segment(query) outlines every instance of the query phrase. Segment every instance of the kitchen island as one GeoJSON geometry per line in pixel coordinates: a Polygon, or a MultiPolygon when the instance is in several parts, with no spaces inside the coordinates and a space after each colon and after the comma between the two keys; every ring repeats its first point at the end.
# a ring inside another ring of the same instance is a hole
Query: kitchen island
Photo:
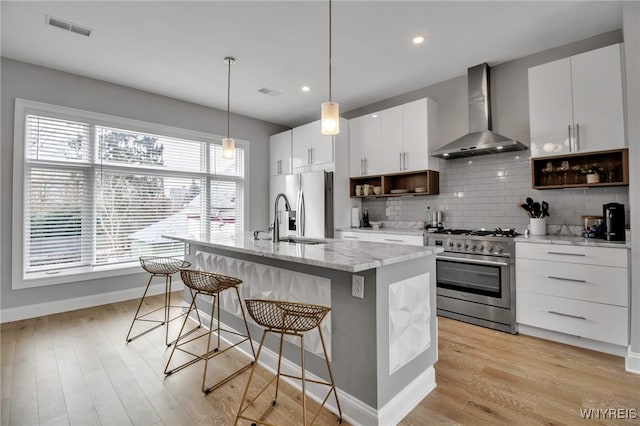
{"type": "MultiPolygon", "coordinates": [[[[374,425],[395,424],[413,409],[435,386],[434,364],[437,359],[437,338],[435,296],[435,255],[439,248],[356,241],[330,240],[274,243],[269,240],[255,240],[250,233],[241,233],[232,237],[218,238],[214,235],[192,236],[164,235],[169,239],[185,242],[185,256],[195,268],[237,277],[245,282],[240,288],[243,298],[259,298],[295,301],[330,306],[332,310],[322,327],[345,419],[353,424],[374,425]]],[[[316,331],[305,334],[306,368],[310,374],[327,379],[320,341],[316,331]]],[[[225,325],[238,330],[242,328],[238,304],[230,295],[222,293],[220,299],[225,325]]],[[[299,354],[295,341],[285,341],[283,366],[291,372],[296,371],[299,354]]],[[[276,361],[277,341],[267,343],[268,350],[267,366],[274,369],[276,361]]],[[[260,339],[262,329],[250,320],[250,329],[254,342],[260,339]]],[[[312,397],[324,396],[321,390],[309,386],[308,391],[312,397]]],[[[334,404],[329,399],[328,408],[337,413],[334,404]]],[[[190,302],[189,293],[185,290],[185,302],[190,302]]],[[[209,311],[198,304],[203,313],[209,311]]]]}

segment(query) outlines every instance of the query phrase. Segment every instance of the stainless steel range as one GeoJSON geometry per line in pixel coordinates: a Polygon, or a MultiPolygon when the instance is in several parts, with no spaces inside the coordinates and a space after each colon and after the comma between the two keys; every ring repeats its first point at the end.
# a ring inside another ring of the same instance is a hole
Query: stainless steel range
{"type": "Polygon", "coordinates": [[[437,314],[444,317],[455,319],[514,334],[517,334],[515,308],[515,246],[514,237],[518,235],[513,229],[506,230],[498,229],[491,231],[478,231],[459,229],[446,229],[433,232],[424,232],[424,245],[444,247],[444,252],[438,254],[436,259],[437,299],[437,314]]]}

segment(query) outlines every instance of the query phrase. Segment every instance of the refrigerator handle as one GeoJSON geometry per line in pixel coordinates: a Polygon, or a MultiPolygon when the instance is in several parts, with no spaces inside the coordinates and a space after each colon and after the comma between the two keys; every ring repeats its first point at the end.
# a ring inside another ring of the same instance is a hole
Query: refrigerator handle
{"type": "Polygon", "coordinates": [[[298,220],[297,231],[297,236],[305,236],[305,221],[306,217],[305,210],[304,193],[301,189],[298,194],[297,209],[298,220]]]}

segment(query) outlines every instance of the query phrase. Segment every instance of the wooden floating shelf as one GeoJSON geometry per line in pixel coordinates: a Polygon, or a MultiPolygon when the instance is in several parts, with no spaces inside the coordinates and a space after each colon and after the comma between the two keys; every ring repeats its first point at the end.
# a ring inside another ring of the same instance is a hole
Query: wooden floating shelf
{"type": "Polygon", "coordinates": [[[623,149],[567,154],[554,156],[531,158],[531,176],[533,189],[560,189],[620,186],[629,185],[628,149],[623,149]],[[583,171],[591,170],[598,170],[599,182],[587,183],[587,176],[583,171]]]}
{"type": "Polygon", "coordinates": [[[413,196],[434,195],[439,194],[439,173],[431,170],[424,170],[422,171],[417,171],[378,175],[355,177],[350,177],[350,194],[351,198],[368,198],[413,196]],[[356,186],[368,184],[372,186],[370,195],[356,196],[356,186]],[[381,194],[373,194],[373,186],[381,186],[381,194]],[[391,193],[392,190],[397,190],[406,188],[409,192],[397,193],[391,193]],[[416,192],[415,188],[426,188],[425,192],[416,192]]]}

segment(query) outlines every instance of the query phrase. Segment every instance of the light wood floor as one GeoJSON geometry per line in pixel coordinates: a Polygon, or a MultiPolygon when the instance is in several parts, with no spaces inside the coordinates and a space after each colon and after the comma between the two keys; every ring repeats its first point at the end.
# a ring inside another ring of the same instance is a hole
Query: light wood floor
{"type": "MultiPolygon", "coordinates": [[[[243,374],[206,396],[200,390],[202,375],[201,363],[165,378],[163,371],[171,349],[164,348],[162,328],[127,344],[123,341],[138,301],[125,302],[5,324],[1,325],[1,425],[71,424],[78,425],[231,425],[249,372],[243,374]]],[[[525,336],[515,336],[441,318],[439,322],[439,360],[436,366],[437,388],[402,421],[401,425],[460,424],[476,425],[481,424],[544,424],[640,424],[640,419],[611,421],[581,421],[580,408],[626,408],[640,410],[640,377],[624,372],[624,359],[525,336]]],[[[279,425],[301,425],[299,414],[300,393],[285,385],[278,405],[268,417],[279,425]]],[[[213,368],[228,369],[238,364],[238,356],[224,357],[214,360],[213,368]]],[[[336,416],[323,410],[318,424],[335,425],[336,416]]],[[[160,298],[155,296],[149,303],[159,302],[160,298]]],[[[261,370],[259,380],[268,376],[261,370]]]]}

